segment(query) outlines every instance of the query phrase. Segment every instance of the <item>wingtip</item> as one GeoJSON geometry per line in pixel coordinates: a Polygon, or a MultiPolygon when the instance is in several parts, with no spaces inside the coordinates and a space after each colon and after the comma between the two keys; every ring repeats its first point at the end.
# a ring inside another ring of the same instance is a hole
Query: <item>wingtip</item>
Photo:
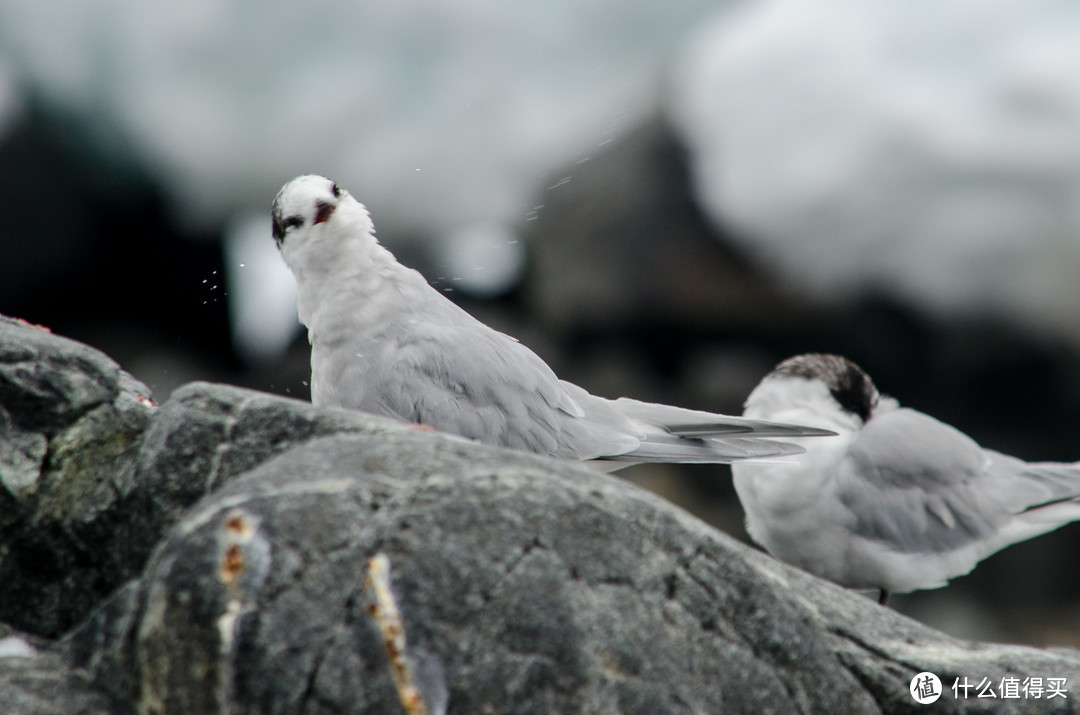
{"type": "Polygon", "coordinates": [[[753,420],[754,429],[752,433],[756,436],[772,436],[789,438],[794,437],[817,437],[838,436],[835,431],[821,428],[792,424],[753,420]]]}
{"type": "Polygon", "coordinates": [[[797,428],[799,431],[798,435],[790,435],[792,436],[823,437],[838,436],[837,432],[830,430],[821,428],[805,427],[798,426],[797,428]]]}
{"type": "Polygon", "coordinates": [[[737,424],[729,423],[705,423],[668,425],[667,429],[673,434],[684,437],[721,437],[731,435],[746,435],[756,437],[779,437],[784,438],[837,436],[836,432],[826,429],[781,423],[755,420],[744,420],[737,424]]]}

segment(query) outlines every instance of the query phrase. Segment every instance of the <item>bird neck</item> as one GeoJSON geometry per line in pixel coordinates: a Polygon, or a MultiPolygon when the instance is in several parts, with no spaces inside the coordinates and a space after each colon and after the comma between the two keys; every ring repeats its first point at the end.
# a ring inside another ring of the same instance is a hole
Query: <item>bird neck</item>
{"type": "Polygon", "coordinates": [[[384,285],[394,277],[395,268],[400,268],[390,252],[377,243],[373,236],[369,234],[357,239],[329,242],[335,250],[318,252],[320,265],[304,265],[295,271],[298,285],[298,314],[301,322],[306,325],[314,338],[316,333],[334,328],[340,323],[364,319],[363,315],[357,314],[357,307],[363,313],[367,307],[378,303],[384,285]]]}

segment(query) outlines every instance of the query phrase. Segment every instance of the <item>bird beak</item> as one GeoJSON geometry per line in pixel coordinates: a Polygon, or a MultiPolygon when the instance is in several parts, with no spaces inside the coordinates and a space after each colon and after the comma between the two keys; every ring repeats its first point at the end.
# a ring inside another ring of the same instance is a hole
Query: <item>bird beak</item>
{"type": "Polygon", "coordinates": [[[320,201],[316,204],[317,212],[312,225],[316,225],[328,221],[336,209],[336,204],[333,204],[320,201]]]}

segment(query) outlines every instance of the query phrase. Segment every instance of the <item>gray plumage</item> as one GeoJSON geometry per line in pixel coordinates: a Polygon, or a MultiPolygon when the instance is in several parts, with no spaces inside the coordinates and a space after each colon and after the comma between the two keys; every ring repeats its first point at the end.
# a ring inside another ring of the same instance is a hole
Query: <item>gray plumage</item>
{"type": "Polygon", "coordinates": [[[367,209],[327,178],[309,175],[289,181],[278,194],[272,207],[273,235],[284,259],[298,281],[298,317],[307,326],[312,347],[312,401],[317,405],[345,407],[417,423],[487,443],[561,457],[622,463],[651,461],[720,462],[802,453],[802,447],[777,439],[826,433],[818,430],[621,399],[606,400],[558,378],[536,354],[512,338],[482,324],[430,286],[420,274],[399,264],[377,241],[367,209]]]}
{"type": "Polygon", "coordinates": [[[944,586],[949,579],[969,572],[979,561],[1004,547],[1049,531],[1080,518],[1080,463],[1031,463],[984,448],[955,428],[879,394],[869,377],[852,362],[836,356],[810,354],[784,361],[749,396],[744,414],[763,419],[790,419],[838,432],[837,436],[814,441],[796,465],[736,465],[733,469],[736,489],[745,509],[749,534],[777,557],[846,586],[900,592],[944,586]]]}

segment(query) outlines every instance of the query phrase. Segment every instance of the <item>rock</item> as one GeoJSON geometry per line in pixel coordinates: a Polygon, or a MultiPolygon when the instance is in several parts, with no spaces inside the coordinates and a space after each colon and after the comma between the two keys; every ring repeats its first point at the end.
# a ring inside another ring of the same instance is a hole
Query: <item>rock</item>
{"type": "Polygon", "coordinates": [[[121,506],[122,486],[132,478],[137,446],[154,410],[146,388],[122,371],[116,363],[98,351],[35,326],[0,316],[0,584],[0,619],[37,635],[56,635],[73,625],[122,581],[115,576],[110,543],[124,537],[111,529],[111,517],[121,506]]]}
{"type": "Polygon", "coordinates": [[[90,347],[52,334],[48,330],[0,315],[0,405],[14,415],[14,424],[23,429],[51,436],[94,407],[114,400],[120,391],[121,369],[111,359],[90,347]]]}
{"type": "Polygon", "coordinates": [[[422,664],[428,690],[448,692],[448,712],[890,712],[912,708],[907,684],[921,670],[933,671],[949,686],[955,677],[1047,676],[1080,679],[1080,652],[965,643],[932,631],[860,596],[786,566],[732,540],[649,493],[578,465],[489,448],[402,427],[315,439],[238,476],[187,513],[155,553],[141,578],[121,592],[65,641],[65,652],[113,697],[149,712],[394,712],[397,696],[377,630],[365,608],[364,564],[378,552],[392,562],[391,585],[404,619],[407,657],[422,664]]]}
{"type": "Polygon", "coordinates": [[[84,674],[75,671],[63,657],[57,654],[40,650],[33,643],[35,637],[15,633],[0,625],[0,700],[5,714],[18,715],[79,713],[83,715],[113,715],[126,711],[122,705],[112,702],[89,682],[84,674]]]}
{"type": "MultiPolygon", "coordinates": [[[[965,642],[938,633],[872,601],[774,561],[711,528],[656,496],[577,464],[488,447],[358,413],[317,409],[306,403],[222,385],[194,382],[154,409],[140,386],[96,350],[0,318],[4,360],[0,365],[0,449],[8,485],[0,527],[0,622],[0,647],[0,702],[5,712],[401,712],[401,698],[423,697],[432,713],[538,712],[897,712],[913,710],[908,684],[921,670],[938,674],[945,686],[940,711],[971,709],[982,701],[953,699],[955,679],[1058,678],[1080,683],[1080,651],[965,642]],[[369,564],[380,553],[389,561],[389,575],[369,564]]],[[[1049,701],[1014,701],[1016,711],[1049,701]]]]}
{"type": "Polygon", "coordinates": [[[319,410],[309,403],[230,386],[196,382],[177,390],[162,407],[139,453],[131,508],[139,514],[129,514],[130,523],[138,535],[127,561],[141,565],[159,540],[191,505],[238,474],[277,454],[315,437],[344,432],[378,433],[397,424],[385,419],[370,419],[348,410],[319,410]]]}
{"type": "Polygon", "coordinates": [[[121,370],[111,359],[92,348],[11,319],[0,317],[0,486],[0,614],[0,620],[37,635],[57,636],[82,620],[97,603],[141,569],[152,548],[185,509],[232,476],[310,437],[344,431],[370,431],[376,424],[344,411],[318,411],[309,404],[227,386],[193,383],[181,389],[160,409],[152,405],[146,388],[121,370]]]}
{"type": "MultiPolygon", "coordinates": [[[[0,497],[6,500],[17,501],[25,496],[36,484],[41,472],[48,442],[47,438],[42,434],[21,429],[14,425],[7,411],[0,407],[0,477],[0,497]]],[[[9,513],[5,508],[4,513],[9,513]]]]}

